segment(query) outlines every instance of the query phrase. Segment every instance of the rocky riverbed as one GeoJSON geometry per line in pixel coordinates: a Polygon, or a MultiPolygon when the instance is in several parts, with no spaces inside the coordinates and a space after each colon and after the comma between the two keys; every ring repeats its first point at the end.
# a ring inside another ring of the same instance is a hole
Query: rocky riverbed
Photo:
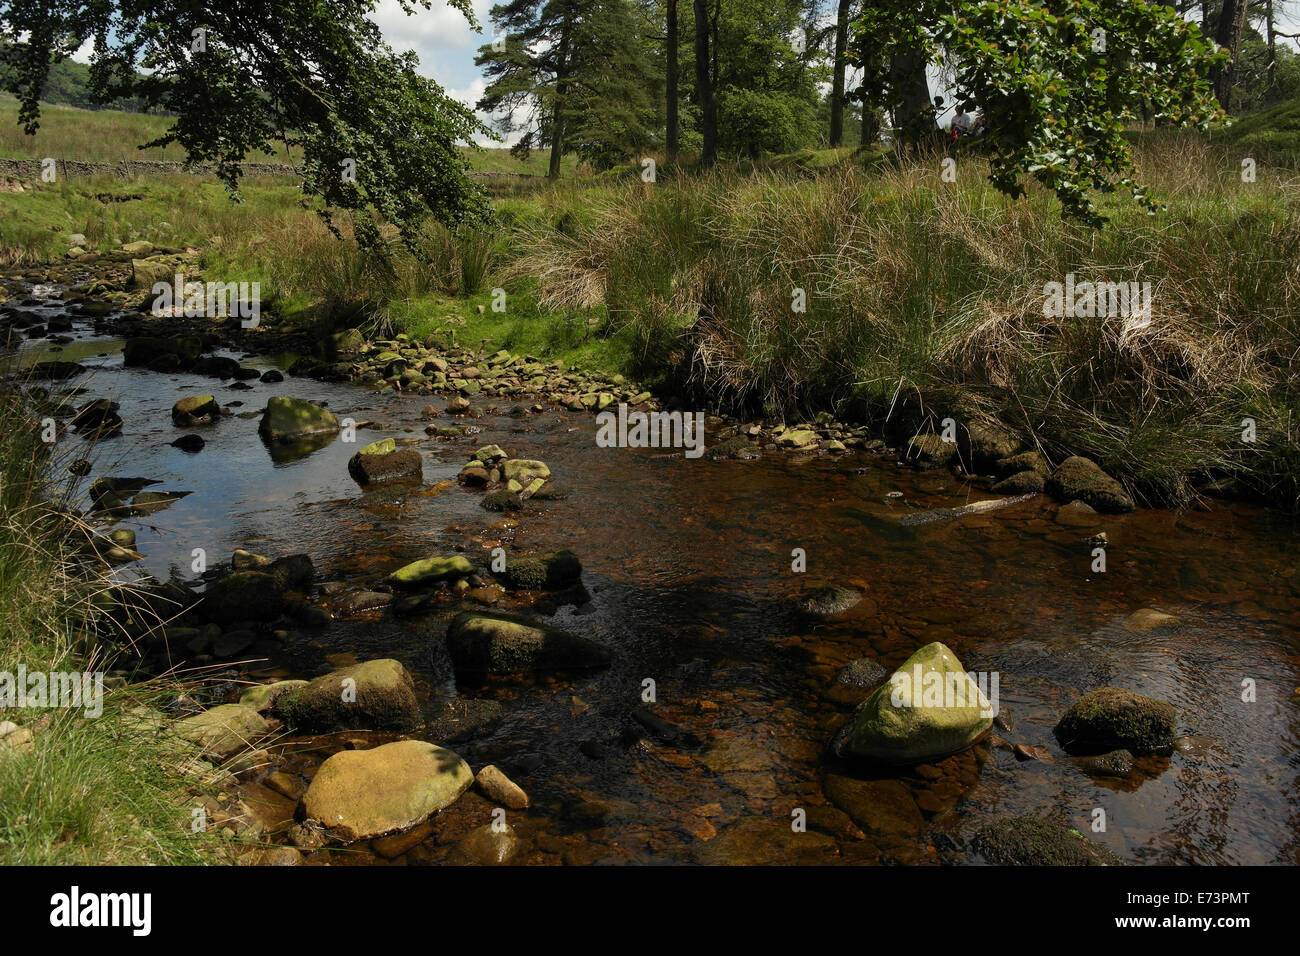
{"type": "Polygon", "coordinates": [[[212,668],[213,680],[141,719],[141,732],[177,735],[179,756],[218,780],[200,805],[241,863],[585,863],[1300,862],[1295,834],[1300,592],[1294,527],[1275,514],[1238,504],[1185,512],[1135,510],[1120,486],[1084,458],[1051,463],[985,423],[893,443],[865,427],[821,420],[784,423],[706,419],[706,454],[599,446],[595,411],[660,408],[636,383],[599,379],[536,357],[342,333],[325,350],[274,329],[139,313],[144,277],[183,265],[187,253],[138,248],[11,276],[0,322],[60,432],[60,449],[82,475],[83,507],[102,533],[94,548],[123,581],[145,581],[156,618],[132,616],[143,657],[116,676],[128,680],[184,661],[212,668]],[[892,671],[998,675],[996,709],[986,681],[960,709],[886,707],[892,671]]]}

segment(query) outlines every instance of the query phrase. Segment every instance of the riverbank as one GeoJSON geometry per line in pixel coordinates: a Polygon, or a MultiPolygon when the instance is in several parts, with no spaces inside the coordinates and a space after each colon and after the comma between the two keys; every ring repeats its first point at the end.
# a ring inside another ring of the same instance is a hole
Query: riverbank
{"type": "Polygon", "coordinates": [[[775,427],[832,418],[901,448],[912,436],[984,424],[1005,429],[1054,468],[1074,454],[1096,461],[1137,504],[1182,506],[1209,495],[1248,498],[1290,511],[1300,507],[1297,374],[1300,211],[1285,171],[1262,165],[1243,183],[1239,155],[1187,136],[1146,137],[1136,146],[1142,172],[1169,210],[1150,219],[1116,196],[1104,201],[1113,225],[1096,234],[1065,225],[1041,193],[1014,203],[992,192],[976,158],[958,157],[956,182],[943,182],[937,165],[863,171],[846,162],[824,170],[776,169],[698,177],[664,169],[655,186],[614,176],[535,188],[496,199],[497,223],[453,235],[432,227],[422,262],[395,249],[392,273],[330,234],[289,188],[250,184],[245,207],[229,207],[217,187],[177,178],[131,184],[62,185],[0,200],[14,211],[10,233],[32,230],[42,255],[60,242],[48,225],[71,220],[60,256],[78,228],[91,255],[136,239],[195,251],[195,268],[212,280],[260,282],[269,326],[303,331],[312,359],[333,363],[332,335],[358,326],[370,342],[466,348],[478,359],[503,350],[580,369],[609,383],[618,374],[665,401],[775,427]],[[1150,315],[1129,315],[1078,295],[1049,316],[1050,288],[1093,289],[1100,282],[1145,291],[1150,315]]]}

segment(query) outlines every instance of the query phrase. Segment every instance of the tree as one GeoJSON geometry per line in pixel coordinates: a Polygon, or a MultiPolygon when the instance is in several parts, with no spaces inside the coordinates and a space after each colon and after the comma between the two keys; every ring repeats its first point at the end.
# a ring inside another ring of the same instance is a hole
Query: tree
{"type": "MultiPolygon", "coordinates": [[[[323,203],[317,210],[337,235],[332,209],[353,212],[356,238],[365,246],[381,250],[380,224],[390,222],[413,249],[429,215],[449,226],[487,214],[486,196],[468,177],[468,164],[457,144],[487,131],[468,109],[418,73],[415,55],[394,53],[369,17],[378,0],[48,0],[42,3],[0,2],[0,61],[5,66],[6,88],[20,99],[19,121],[30,135],[39,127],[41,97],[51,66],[91,41],[90,92],[96,104],[137,97],[145,107],[167,110],[177,117],[164,136],[144,146],[181,145],[193,163],[210,163],[237,198],[241,163],[257,151],[274,152],[280,143],[301,157],[302,188],[323,203]]],[[[409,16],[429,0],[397,0],[409,16]]],[[[449,1],[473,22],[469,0],[449,1]]]]}
{"type": "Polygon", "coordinates": [[[831,148],[839,148],[843,139],[843,119],[846,69],[848,60],[848,43],[851,0],[838,0],[833,57],[833,78],[831,90],[829,144],[831,148]]]}
{"type": "Polygon", "coordinates": [[[1148,104],[1157,123],[1203,127],[1221,115],[1210,88],[1209,75],[1226,57],[1212,50],[1197,27],[1166,5],[1138,0],[872,0],[857,27],[875,38],[880,55],[894,64],[887,94],[891,104],[906,111],[917,71],[897,69],[912,53],[952,66],[958,99],[972,103],[984,113],[990,132],[984,140],[994,186],[1012,196],[1024,194],[1023,177],[1030,175],[1056,194],[1066,215],[1095,225],[1103,222],[1090,195],[1123,187],[1152,212],[1160,208],[1134,179],[1131,149],[1124,132],[1136,109],[1148,104]]]}
{"type": "Polygon", "coordinates": [[[667,0],[666,5],[666,146],[669,156],[676,157],[679,147],[678,58],[679,46],[677,0],[667,0]]]}
{"type": "Polygon", "coordinates": [[[1215,42],[1229,54],[1215,69],[1213,79],[1215,95],[1220,105],[1226,110],[1229,105],[1236,64],[1246,18],[1248,0],[1223,0],[1215,31],[1215,42]]]}
{"type": "Polygon", "coordinates": [[[493,8],[490,19],[506,34],[504,49],[484,45],[476,59],[490,82],[477,106],[484,112],[502,114],[495,123],[502,132],[523,132],[514,149],[522,155],[544,146],[550,150],[548,176],[557,178],[563,155],[573,151],[598,168],[607,168],[649,145],[656,118],[655,98],[658,88],[652,71],[645,34],[647,26],[630,0],[513,0],[493,8]],[[522,109],[528,111],[522,122],[513,115],[522,109]]]}
{"type": "Polygon", "coordinates": [[[708,0],[693,0],[694,22],[695,90],[700,109],[700,120],[702,139],[700,164],[707,167],[716,163],[718,156],[718,140],[717,107],[714,85],[716,65],[710,56],[710,46],[714,47],[716,57],[716,32],[717,10],[722,0],[713,0],[713,14],[711,18],[708,0]]]}

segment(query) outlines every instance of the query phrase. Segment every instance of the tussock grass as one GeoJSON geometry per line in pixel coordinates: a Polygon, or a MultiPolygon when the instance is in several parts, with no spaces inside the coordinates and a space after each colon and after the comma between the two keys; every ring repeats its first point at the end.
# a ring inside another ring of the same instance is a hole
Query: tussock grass
{"type": "Polygon", "coordinates": [[[995,417],[1011,425],[1052,457],[1084,453],[1118,474],[1146,502],[1186,504],[1204,482],[1223,478],[1281,505],[1298,504],[1296,410],[1300,396],[1300,194],[1288,171],[1261,166],[1256,183],[1241,183],[1236,157],[1192,137],[1173,136],[1141,145],[1139,165],[1168,203],[1168,212],[1150,218],[1120,199],[1106,203],[1112,226],[1098,233],[1064,223],[1041,191],[1015,203],[992,191],[977,158],[961,158],[958,183],[943,183],[934,162],[869,172],[844,164],[815,177],[783,170],[692,178],[649,193],[630,185],[590,193],[569,231],[544,225],[527,230],[507,275],[534,281],[540,302],[556,309],[608,308],[611,322],[632,334],[643,371],[668,370],[674,384],[693,399],[737,411],[794,419],[824,408],[883,421],[902,431],[930,417],[995,417]],[[1044,283],[1064,280],[1068,272],[1081,281],[1151,282],[1154,306],[1151,326],[1134,329],[1120,317],[1045,318],[1044,283]],[[1257,442],[1241,442],[1242,420],[1257,422],[1257,442]]]}
{"type": "MultiPolygon", "coordinates": [[[[189,807],[196,781],[179,771],[184,754],[173,739],[141,723],[175,689],[160,681],[105,687],[103,714],[92,718],[79,709],[0,708],[0,720],[10,720],[33,733],[30,749],[0,747],[0,864],[185,864],[210,860],[213,846],[204,835],[190,832],[189,807]]],[[[106,650],[89,630],[108,582],[84,559],[87,530],[62,503],[70,490],[59,477],[67,465],[40,440],[38,410],[16,385],[0,388],[0,671],[57,672],[107,671],[131,652],[106,650]]]]}

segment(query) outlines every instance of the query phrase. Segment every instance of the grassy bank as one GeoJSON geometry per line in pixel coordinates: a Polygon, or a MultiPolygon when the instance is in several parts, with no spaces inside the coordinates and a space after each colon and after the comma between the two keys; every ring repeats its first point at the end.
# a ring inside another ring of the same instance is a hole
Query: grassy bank
{"type": "Polygon", "coordinates": [[[319,333],[347,326],[535,354],[650,382],[699,406],[795,422],[820,411],[877,423],[897,438],[945,419],[999,419],[1055,460],[1074,452],[1092,457],[1146,503],[1187,504],[1204,488],[1224,488],[1294,510],[1300,503],[1300,204],[1293,172],[1261,161],[1255,182],[1241,182],[1242,148],[1164,132],[1137,139],[1138,164],[1168,211],[1150,218],[1122,196],[1102,197],[1112,225],[1096,232],[1062,222],[1053,199],[1039,190],[1016,202],[992,190],[978,156],[958,156],[956,183],[941,181],[938,157],[905,167],[835,152],[701,175],[662,167],[659,185],[647,186],[632,170],[497,193],[497,224],[453,234],[433,225],[418,257],[397,248],[391,273],[348,242],[337,243],[289,183],[251,182],[243,206],[231,206],[218,186],[188,176],[124,183],[64,184],[0,198],[0,242],[11,258],[60,255],[71,231],[106,249],[133,238],[201,248],[203,268],[226,281],[258,280],[271,314],[319,333]],[[1136,329],[1121,317],[1046,317],[1043,288],[1071,274],[1079,281],[1151,283],[1151,325],[1136,329]],[[127,202],[101,202],[104,190],[138,196],[127,202]],[[1255,442],[1242,441],[1245,419],[1254,421],[1255,442]]]}
{"type": "MultiPolygon", "coordinates": [[[[86,709],[0,706],[0,719],[20,726],[0,741],[0,864],[187,864],[210,859],[210,845],[204,835],[191,833],[189,812],[195,780],[180,773],[176,745],[143,724],[141,715],[156,707],[169,688],[159,683],[133,684],[117,681],[105,689],[101,716],[87,716],[86,709]]],[[[34,410],[17,391],[0,391],[0,672],[55,673],[102,671],[129,662],[129,654],[114,659],[83,626],[104,583],[78,559],[85,533],[54,505],[62,489],[48,480],[63,470],[40,439],[34,410]]]]}

